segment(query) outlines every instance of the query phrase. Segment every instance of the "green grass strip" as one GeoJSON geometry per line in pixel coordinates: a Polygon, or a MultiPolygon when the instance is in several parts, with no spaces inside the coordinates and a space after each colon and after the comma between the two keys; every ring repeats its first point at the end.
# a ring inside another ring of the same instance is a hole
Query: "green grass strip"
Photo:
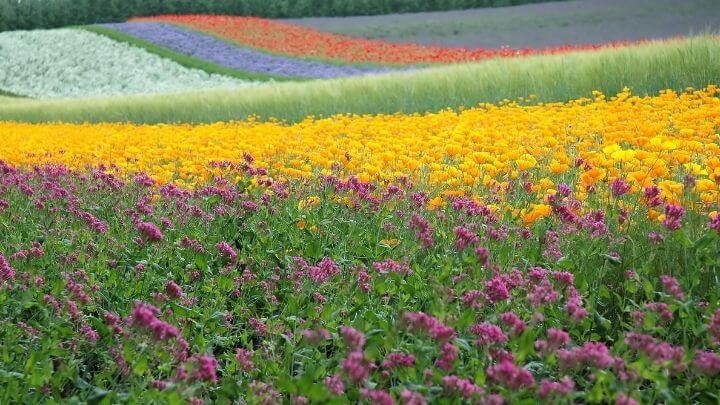
{"type": "Polygon", "coordinates": [[[537,102],[564,101],[591,96],[594,89],[609,95],[617,94],[627,85],[636,95],[653,95],[664,89],[682,90],[687,87],[701,88],[711,84],[720,84],[720,37],[700,36],[681,40],[652,43],[643,46],[511,59],[498,59],[475,63],[432,68],[417,71],[327,80],[262,85],[250,90],[221,90],[181,93],[176,96],[160,95],[85,100],[29,101],[0,107],[0,119],[33,122],[63,121],[71,122],[200,123],[243,119],[250,115],[296,122],[308,116],[327,116],[339,113],[356,113],[360,114],[425,112],[524,97],[534,94],[537,102]]]}
{"type": "Polygon", "coordinates": [[[309,79],[280,76],[245,71],[229,68],[197,58],[179,53],[153,43],[109,28],[98,26],[81,26],[76,28],[86,30],[101,35],[105,36],[116,41],[142,48],[149,52],[164,58],[169,59],[185,67],[202,70],[208,73],[215,74],[219,74],[249,81],[304,81],[309,79]]]}
{"type": "Polygon", "coordinates": [[[25,97],[11,92],[0,89],[0,96],[7,98],[23,98],[25,97]]]}

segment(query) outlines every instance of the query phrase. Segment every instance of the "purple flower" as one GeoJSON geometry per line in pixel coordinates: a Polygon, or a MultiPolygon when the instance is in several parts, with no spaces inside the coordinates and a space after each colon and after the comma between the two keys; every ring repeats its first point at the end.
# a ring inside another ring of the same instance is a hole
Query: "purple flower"
{"type": "Polygon", "coordinates": [[[334,376],[329,376],[324,379],[324,384],[332,394],[336,395],[340,395],[344,394],[344,385],[341,377],[337,375],[332,375],[334,376]]]}
{"type": "Polygon", "coordinates": [[[620,178],[616,178],[611,184],[611,191],[614,197],[617,198],[625,194],[629,191],[631,187],[624,180],[620,178]]]}
{"type": "Polygon", "coordinates": [[[201,380],[213,382],[217,381],[216,368],[217,370],[218,362],[213,356],[204,355],[197,358],[197,368],[195,376],[198,380],[201,380]]]}
{"type": "Polygon", "coordinates": [[[148,222],[140,222],[137,226],[137,228],[148,240],[153,241],[159,241],[163,239],[163,234],[159,227],[152,223],[148,222]]]}
{"type": "Polygon", "coordinates": [[[678,300],[683,301],[685,297],[681,287],[677,279],[673,277],[667,275],[663,275],[660,277],[662,283],[667,291],[678,300]]]}
{"type": "Polygon", "coordinates": [[[710,352],[702,351],[698,351],[693,363],[702,373],[710,376],[714,376],[720,373],[720,356],[714,353],[710,352]]]}
{"type": "Polygon", "coordinates": [[[676,230],[680,229],[685,212],[684,208],[678,205],[668,204],[665,208],[665,218],[662,222],[663,226],[670,230],[676,230]]]}
{"type": "Polygon", "coordinates": [[[228,243],[223,241],[224,242],[219,242],[216,246],[216,248],[221,255],[228,258],[231,262],[235,262],[237,259],[237,254],[234,250],[228,243]]]}
{"type": "Polygon", "coordinates": [[[521,367],[516,367],[511,361],[502,361],[498,364],[487,368],[486,373],[489,380],[512,389],[517,390],[523,387],[530,387],[534,386],[535,382],[534,378],[530,372],[521,367]]]}
{"type": "Polygon", "coordinates": [[[15,272],[13,268],[11,267],[2,254],[0,254],[0,282],[8,281],[14,278],[15,272]]]}
{"type": "Polygon", "coordinates": [[[328,78],[349,76],[392,71],[393,69],[385,67],[376,68],[371,67],[342,66],[312,61],[274,55],[238,46],[210,35],[170,24],[151,22],[126,22],[128,23],[104,24],[103,26],[150,42],[182,54],[200,59],[225,67],[237,70],[283,77],[328,78]]]}

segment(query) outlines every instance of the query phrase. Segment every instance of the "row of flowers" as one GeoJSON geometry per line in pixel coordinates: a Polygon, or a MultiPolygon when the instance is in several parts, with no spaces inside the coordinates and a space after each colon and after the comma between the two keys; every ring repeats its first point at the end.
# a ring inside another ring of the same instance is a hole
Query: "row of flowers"
{"type": "MultiPolygon", "coordinates": [[[[4,138],[0,146],[0,156],[15,166],[59,162],[75,170],[103,162],[114,166],[122,173],[146,172],[163,185],[177,180],[191,187],[214,177],[219,169],[207,166],[208,161],[231,161],[246,152],[255,156],[256,164],[284,177],[312,177],[316,171],[354,175],[364,182],[393,180],[402,176],[434,186],[437,192],[429,203],[431,208],[441,208],[451,196],[473,196],[490,190],[494,195],[493,210],[529,223],[550,215],[551,207],[548,197],[558,190],[559,183],[566,183],[581,201],[603,184],[617,184],[617,191],[640,196],[647,192],[679,205],[709,213],[708,207],[719,202],[717,180],[720,175],[720,152],[717,129],[720,124],[720,103],[717,87],[677,94],[668,90],[655,97],[635,97],[626,91],[610,99],[598,93],[591,99],[535,106],[507,105],[482,105],[476,108],[419,115],[337,116],[325,119],[309,119],[297,124],[252,121],[201,125],[161,125],[105,124],[89,125],[0,123],[4,138]],[[509,190],[514,184],[522,184],[527,189],[518,205],[509,190]]],[[[651,211],[652,218],[663,221],[663,212],[651,211]]]]}
{"type": "Polygon", "coordinates": [[[345,65],[336,65],[281,56],[273,55],[237,45],[210,35],[171,24],[155,22],[130,22],[126,23],[106,24],[103,26],[147,41],[185,55],[195,57],[225,67],[241,71],[266,74],[276,76],[294,78],[328,78],[350,76],[391,71],[387,68],[364,68],[345,65]]]}
{"type": "Polygon", "coordinates": [[[170,60],[147,52],[139,48],[114,41],[100,35],[77,29],[58,29],[54,30],[18,31],[0,33],[0,89],[19,95],[38,98],[106,97],[110,96],[170,92],[215,88],[240,88],[254,85],[254,83],[184,67],[170,60]]]}
{"type": "Polygon", "coordinates": [[[551,54],[582,50],[594,50],[607,47],[628,46],[628,42],[616,42],[593,45],[568,45],[543,48],[525,48],[521,49],[503,48],[496,49],[447,47],[393,43],[380,40],[370,40],[325,32],[283,22],[260,18],[217,15],[162,15],[160,16],[132,18],[130,22],[158,22],[175,24],[211,34],[244,46],[275,53],[297,57],[326,59],[349,63],[416,64],[447,63],[467,62],[499,57],[513,57],[540,54],[551,54]]]}

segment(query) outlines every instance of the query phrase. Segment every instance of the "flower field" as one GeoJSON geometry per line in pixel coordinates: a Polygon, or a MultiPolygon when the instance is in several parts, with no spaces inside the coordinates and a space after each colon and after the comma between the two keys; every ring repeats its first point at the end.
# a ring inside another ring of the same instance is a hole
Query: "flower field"
{"type": "Polygon", "coordinates": [[[0,1],[0,404],[399,404],[720,404],[720,42],[709,0],[661,4],[577,0],[544,4],[545,0],[277,0],[146,0],[0,1]],[[411,15],[408,11],[456,10],[411,15]],[[276,21],[265,17],[313,17],[276,21]],[[477,6],[507,8],[459,10],[477,6]]]}
{"type": "Polygon", "coordinates": [[[202,15],[164,15],[160,16],[133,18],[131,22],[148,22],[171,23],[208,33],[238,44],[274,53],[305,58],[316,58],[348,63],[412,64],[453,63],[473,61],[501,57],[513,57],[540,54],[552,54],[583,50],[594,50],[606,47],[626,46],[630,44],[613,42],[604,44],[568,45],[538,49],[531,48],[517,49],[508,48],[492,49],[479,48],[475,49],[391,43],[379,40],[370,40],[340,35],[267,19],[221,15],[214,16],[202,15]]]}
{"type": "Polygon", "coordinates": [[[171,61],[148,53],[140,49],[116,42],[96,34],[77,29],[59,29],[55,30],[20,31],[0,33],[0,89],[19,95],[42,98],[100,97],[184,91],[199,88],[237,88],[250,86],[254,83],[219,75],[212,75],[200,70],[186,68],[171,61]]]}
{"type": "Polygon", "coordinates": [[[376,73],[389,70],[381,68],[360,68],[349,66],[330,65],[317,62],[272,55],[238,46],[209,35],[169,24],[149,22],[130,22],[103,25],[104,27],[116,30],[170,49],[185,55],[191,56],[237,70],[269,74],[287,77],[327,78],[349,76],[361,74],[376,73]]]}
{"type": "Polygon", "coordinates": [[[554,103],[501,103],[425,114],[339,115],[324,119],[310,117],[296,124],[252,120],[210,124],[50,124],[0,123],[0,320],[0,401],[153,402],[186,403],[348,403],[413,404],[436,403],[716,403],[720,389],[720,192],[720,91],[712,86],[638,97],[628,92],[554,103]]]}

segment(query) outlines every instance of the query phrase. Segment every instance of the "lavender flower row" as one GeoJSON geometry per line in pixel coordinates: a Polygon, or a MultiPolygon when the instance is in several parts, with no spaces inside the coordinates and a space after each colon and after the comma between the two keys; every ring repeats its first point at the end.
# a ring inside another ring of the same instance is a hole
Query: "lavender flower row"
{"type": "Polygon", "coordinates": [[[318,78],[332,78],[386,72],[392,70],[388,68],[341,66],[272,55],[234,45],[212,36],[170,24],[147,22],[129,22],[125,23],[103,24],[102,26],[136,37],[179,53],[207,61],[225,67],[243,71],[287,77],[318,78]]]}

